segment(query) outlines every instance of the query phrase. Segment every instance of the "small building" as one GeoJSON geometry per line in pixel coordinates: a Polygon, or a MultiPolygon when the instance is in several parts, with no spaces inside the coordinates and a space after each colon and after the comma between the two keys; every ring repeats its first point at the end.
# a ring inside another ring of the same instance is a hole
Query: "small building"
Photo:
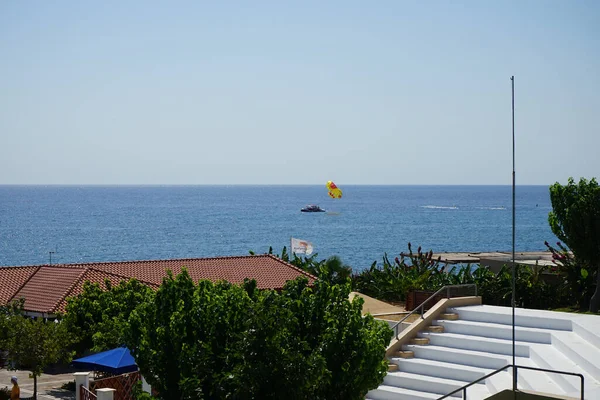
{"type": "Polygon", "coordinates": [[[304,276],[313,284],[316,278],[308,273],[270,254],[258,255],[184,259],[135,261],[106,262],[75,264],[61,264],[28,266],[0,267],[0,304],[6,304],[14,300],[24,298],[24,309],[29,316],[53,317],[58,313],[64,313],[68,298],[80,294],[86,281],[102,284],[107,279],[114,285],[124,280],[134,279],[157,290],[169,270],[176,276],[185,267],[193,281],[205,279],[215,282],[223,280],[235,284],[241,284],[246,278],[256,280],[258,289],[282,289],[286,282],[304,276]]]}

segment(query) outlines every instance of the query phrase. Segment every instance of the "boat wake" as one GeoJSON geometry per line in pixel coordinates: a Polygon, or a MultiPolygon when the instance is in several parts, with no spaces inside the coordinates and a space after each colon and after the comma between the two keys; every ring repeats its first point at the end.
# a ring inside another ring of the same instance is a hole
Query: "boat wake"
{"type": "Polygon", "coordinates": [[[434,209],[450,209],[455,210],[459,208],[455,206],[442,206],[428,205],[424,205],[426,206],[421,206],[421,208],[434,209]]]}

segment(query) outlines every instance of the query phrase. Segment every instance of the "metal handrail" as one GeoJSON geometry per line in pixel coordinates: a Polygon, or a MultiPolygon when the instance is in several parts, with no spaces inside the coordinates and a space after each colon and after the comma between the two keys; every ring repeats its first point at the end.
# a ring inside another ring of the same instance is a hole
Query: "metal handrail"
{"type": "Polygon", "coordinates": [[[419,310],[420,310],[421,319],[423,319],[424,311],[424,305],[444,291],[446,291],[446,298],[450,298],[450,288],[469,287],[475,287],[475,296],[477,296],[477,284],[462,284],[458,285],[448,285],[444,286],[419,305],[418,307],[414,309],[392,327],[395,333],[396,340],[398,340],[399,330],[399,326],[407,319],[419,310]]]}
{"type": "MultiPolygon", "coordinates": [[[[523,369],[546,372],[549,373],[556,373],[565,375],[578,376],[581,382],[581,395],[580,399],[584,400],[584,377],[582,374],[570,372],[555,370],[533,367],[513,365],[509,364],[490,373],[474,381],[443,396],[438,398],[437,400],[442,400],[447,398],[461,391],[463,392],[463,400],[467,400],[467,388],[482,381],[492,376],[509,368],[514,368],[515,372],[518,381],[518,375],[517,371],[519,368],[523,369]]],[[[513,388],[514,391],[517,388],[513,388]]]]}

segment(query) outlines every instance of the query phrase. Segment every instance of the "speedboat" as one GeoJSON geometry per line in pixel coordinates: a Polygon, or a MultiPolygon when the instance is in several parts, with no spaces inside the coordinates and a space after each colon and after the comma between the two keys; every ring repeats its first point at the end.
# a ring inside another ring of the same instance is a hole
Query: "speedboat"
{"type": "Polygon", "coordinates": [[[308,205],[300,210],[302,211],[300,212],[324,212],[327,211],[321,208],[317,205],[308,205]]]}

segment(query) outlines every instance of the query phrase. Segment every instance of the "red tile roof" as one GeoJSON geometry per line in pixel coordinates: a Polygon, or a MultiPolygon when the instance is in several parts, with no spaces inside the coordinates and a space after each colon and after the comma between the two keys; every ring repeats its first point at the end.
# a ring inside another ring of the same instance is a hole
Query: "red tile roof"
{"type": "Polygon", "coordinates": [[[25,310],[43,313],[64,312],[67,298],[80,294],[86,281],[102,283],[108,278],[114,285],[123,280],[134,278],[154,288],[158,288],[166,274],[167,270],[171,270],[176,276],[184,266],[194,281],[205,279],[213,281],[225,280],[235,284],[241,283],[247,278],[256,280],[259,289],[281,289],[288,280],[292,280],[300,276],[306,276],[312,284],[315,277],[298,268],[271,255],[252,255],[248,256],[208,258],[90,263],[80,264],[65,264],[24,267],[0,267],[0,305],[14,299],[25,298],[25,310]]]}
{"type": "Polygon", "coordinates": [[[55,310],[57,305],[86,271],[85,269],[76,268],[70,269],[56,267],[44,266],[39,269],[19,291],[15,294],[14,299],[25,298],[24,308],[27,310],[33,310],[44,313],[50,313],[55,310]]]}
{"type": "Polygon", "coordinates": [[[40,267],[31,266],[29,267],[23,267],[1,268],[0,271],[0,304],[5,304],[12,299],[14,295],[31,277],[38,269],[40,267]]]}

